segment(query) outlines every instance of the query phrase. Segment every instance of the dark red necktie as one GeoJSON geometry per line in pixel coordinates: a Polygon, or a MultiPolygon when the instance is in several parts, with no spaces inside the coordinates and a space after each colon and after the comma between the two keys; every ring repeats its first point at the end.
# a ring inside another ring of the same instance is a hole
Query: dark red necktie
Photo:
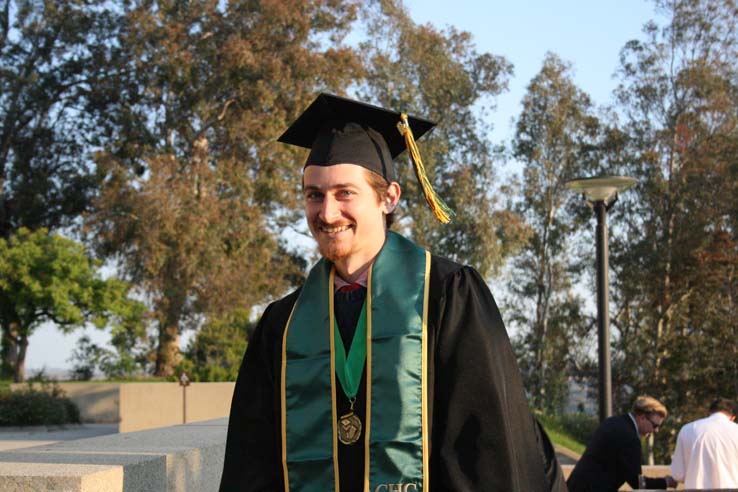
{"type": "Polygon", "coordinates": [[[351,292],[363,287],[361,284],[357,283],[353,283],[351,284],[345,285],[339,288],[338,291],[342,293],[346,293],[351,292]]]}

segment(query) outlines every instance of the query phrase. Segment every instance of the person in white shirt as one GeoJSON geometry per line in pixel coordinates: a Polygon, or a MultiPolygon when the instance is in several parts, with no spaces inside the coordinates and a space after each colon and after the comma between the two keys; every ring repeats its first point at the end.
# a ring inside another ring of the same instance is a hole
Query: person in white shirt
{"type": "Polygon", "coordinates": [[[671,474],[676,481],[684,483],[686,489],[705,489],[738,488],[738,426],[735,422],[738,407],[734,401],[726,398],[718,398],[710,405],[708,417],[697,420],[683,426],[678,435],[677,442],[671,465],[671,474]]]}

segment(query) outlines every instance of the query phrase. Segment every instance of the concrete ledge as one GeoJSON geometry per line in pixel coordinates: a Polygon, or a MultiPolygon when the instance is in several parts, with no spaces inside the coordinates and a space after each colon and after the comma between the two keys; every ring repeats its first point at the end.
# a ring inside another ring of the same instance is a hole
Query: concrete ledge
{"type": "Polygon", "coordinates": [[[12,451],[0,452],[0,491],[27,492],[47,491],[82,492],[202,492],[217,491],[223,464],[227,426],[227,418],[157,429],[62,442],[12,451]]]}
{"type": "Polygon", "coordinates": [[[0,491],[17,491],[68,492],[86,491],[115,492],[123,490],[123,469],[119,466],[87,465],[66,465],[62,468],[58,465],[33,463],[0,463],[0,491]]]}

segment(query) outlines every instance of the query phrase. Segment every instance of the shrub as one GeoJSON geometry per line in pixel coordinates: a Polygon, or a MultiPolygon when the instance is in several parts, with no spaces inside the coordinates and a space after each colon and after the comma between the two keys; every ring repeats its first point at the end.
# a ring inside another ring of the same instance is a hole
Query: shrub
{"type": "Polygon", "coordinates": [[[581,413],[566,414],[560,415],[556,417],[562,428],[573,437],[584,444],[588,443],[591,435],[598,426],[600,424],[597,416],[585,414],[580,412],[581,413]]]}
{"type": "Polygon", "coordinates": [[[80,417],[79,410],[73,402],[64,396],[63,392],[55,385],[51,386],[45,384],[39,389],[35,389],[30,386],[24,389],[15,391],[0,391],[0,426],[60,425],[71,423],[80,423],[80,417]]]}

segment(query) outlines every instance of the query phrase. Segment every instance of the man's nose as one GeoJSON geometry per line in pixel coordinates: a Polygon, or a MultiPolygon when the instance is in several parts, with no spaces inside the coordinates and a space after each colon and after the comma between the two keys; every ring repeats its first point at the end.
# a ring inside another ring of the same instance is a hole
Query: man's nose
{"type": "Polygon", "coordinates": [[[320,219],[325,222],[329,223],[336,218],[340,216],[339,208],[339,204],[332,196],[326,195],[322,203],[320,214],[320,219]]]}

